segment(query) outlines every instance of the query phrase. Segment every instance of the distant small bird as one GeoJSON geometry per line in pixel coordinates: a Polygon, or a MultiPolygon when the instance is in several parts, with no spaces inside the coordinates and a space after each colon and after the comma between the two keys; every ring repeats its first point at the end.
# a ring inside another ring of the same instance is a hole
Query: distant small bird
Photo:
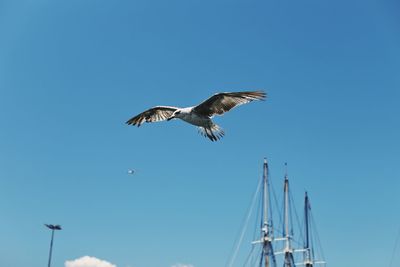
{"type": "Polygon", "coordinates": [[[266,97],[266,93],[262,91],[249,91],[245,92],[235,92],[217,93],[200,104],[196,106],[183,108],[168,106],[156,106],[147,110],[128,120],[126,123],[130,125],[137,125],[138,127],[144,122],[155,122],[174,119],[174,118],[178,118],[198,127],[199,133],[213,141],[217,141],[224,136],[224,131],[217,125],[213,123],[212,119],[214,115],[222,115],[226,112],[239,105],[245,104],[255,100],[264,100],[266,97]]]}
{"type": "Polygon", "coordinates": [[[130,169],[128,170],[128,174],[134,174],[136,172],[134,170],[130,169]]]}

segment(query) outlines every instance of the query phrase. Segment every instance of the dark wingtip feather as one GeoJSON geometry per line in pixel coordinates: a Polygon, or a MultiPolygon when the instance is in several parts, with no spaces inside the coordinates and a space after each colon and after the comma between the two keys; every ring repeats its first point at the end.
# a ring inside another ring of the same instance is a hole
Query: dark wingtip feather
{"type": "Polygon", "coordinates": [[[265,100],[267,97],[267,93],[261,90],[259,91],[257,91],[249,92],[250,95],[253,95],[254,98],[258,100],[265,101],[265,100]]]}
{"type": "Polygon", "coordinates": [[[140,117],[136,116],[134,117],[133,117],[127,121],[126,120],[126,124],[139,127],[141,125],[141,121],[140,117]]]}

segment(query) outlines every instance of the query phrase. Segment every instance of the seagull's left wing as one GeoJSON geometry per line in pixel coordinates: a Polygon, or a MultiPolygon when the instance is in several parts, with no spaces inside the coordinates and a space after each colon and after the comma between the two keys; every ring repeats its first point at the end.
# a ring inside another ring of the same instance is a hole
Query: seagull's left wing
{"type": "Polygon", "coordinates": [[[167,119],[179,108],[167,106],[157,106],[147,110],[128,120],[126,123],[130,125],[137,125],[138,127],[144,122],[153,122],[162,121],[167,119]]]}
{"type": "Polygon", "coordinates": [[[255,100],[264,100],[266,96],[266,93],[262,91],[249,91],[245,92],[218,93],[214,95],[200,104],[194,107],[193,111],[206,116],[211,117],[215,115],[221,115],[226,112],[239,105],[245,104],[255,100]]]}

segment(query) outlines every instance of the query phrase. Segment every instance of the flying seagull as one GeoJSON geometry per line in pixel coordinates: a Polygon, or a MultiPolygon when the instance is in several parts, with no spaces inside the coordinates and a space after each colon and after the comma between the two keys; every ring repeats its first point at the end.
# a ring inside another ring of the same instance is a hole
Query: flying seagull
{"type": "Polygon", "coordinates": [[[257,100],[264,100],[266,97],[266,93],[262,91],[249,91],[245,92],[233,92],[217,93],[198,105],[193,107],[187,107],[183,108],[168,106],[156,106],[145,111],[133,117],[126,122],[129,125],[137,125],[138,127],[145,122],[155,122],[167,120],[168,121],[172,119],[177,118],[198,127],[199,133],[213,141],[217,141],[224,136],[224,131],[217,125],[213,123],[212,119],[214,115],[222,115],[226,112],[239,105],[245,104],[257,100]]]}

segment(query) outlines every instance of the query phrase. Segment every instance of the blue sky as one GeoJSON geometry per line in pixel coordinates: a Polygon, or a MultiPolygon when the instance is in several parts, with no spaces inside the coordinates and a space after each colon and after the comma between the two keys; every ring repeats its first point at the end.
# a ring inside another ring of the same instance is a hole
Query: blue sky
{"type": "MultiPolygon", "coordinates": [[[[263,157],[268,157],[275,187],[280,188],[284,172],[283,163],[287,162],[294,198],[298,200],[300,210],[304,189],[309,191],[325,255],[330,266],[388,266],[400,223],[399,171],[400,149],[399,99],[400,95],[400,4],[395,0],[279,1],[194,1],[173,1],[35,0],[1,0],[0,6],[0,265],[11,267],[28,266],[37,267],[46,265],[50,235],[42,223],[60,223],[65,229],[56,235],[53,266],[64,266],[64,262],[87,255],[106,260],[120,267],[169,267],[180,262],[199,267],[219,267],[225,264],[261,172],[263,157]],[[213,143],[198,135],[195,128],[180,121],[145,125],[139,129],[123,124],[130,117],[154,105],[191,106],[217,92],[262,89],[269,94],[268,100],[243,106],[215,120],[225,129],[226,135],[220,142],[213,143]],[[137,169],[136,175],[126,175],[129,168],[137,169]]],[[[399,250],[393,265],[400,264],[399,250]]]]}

